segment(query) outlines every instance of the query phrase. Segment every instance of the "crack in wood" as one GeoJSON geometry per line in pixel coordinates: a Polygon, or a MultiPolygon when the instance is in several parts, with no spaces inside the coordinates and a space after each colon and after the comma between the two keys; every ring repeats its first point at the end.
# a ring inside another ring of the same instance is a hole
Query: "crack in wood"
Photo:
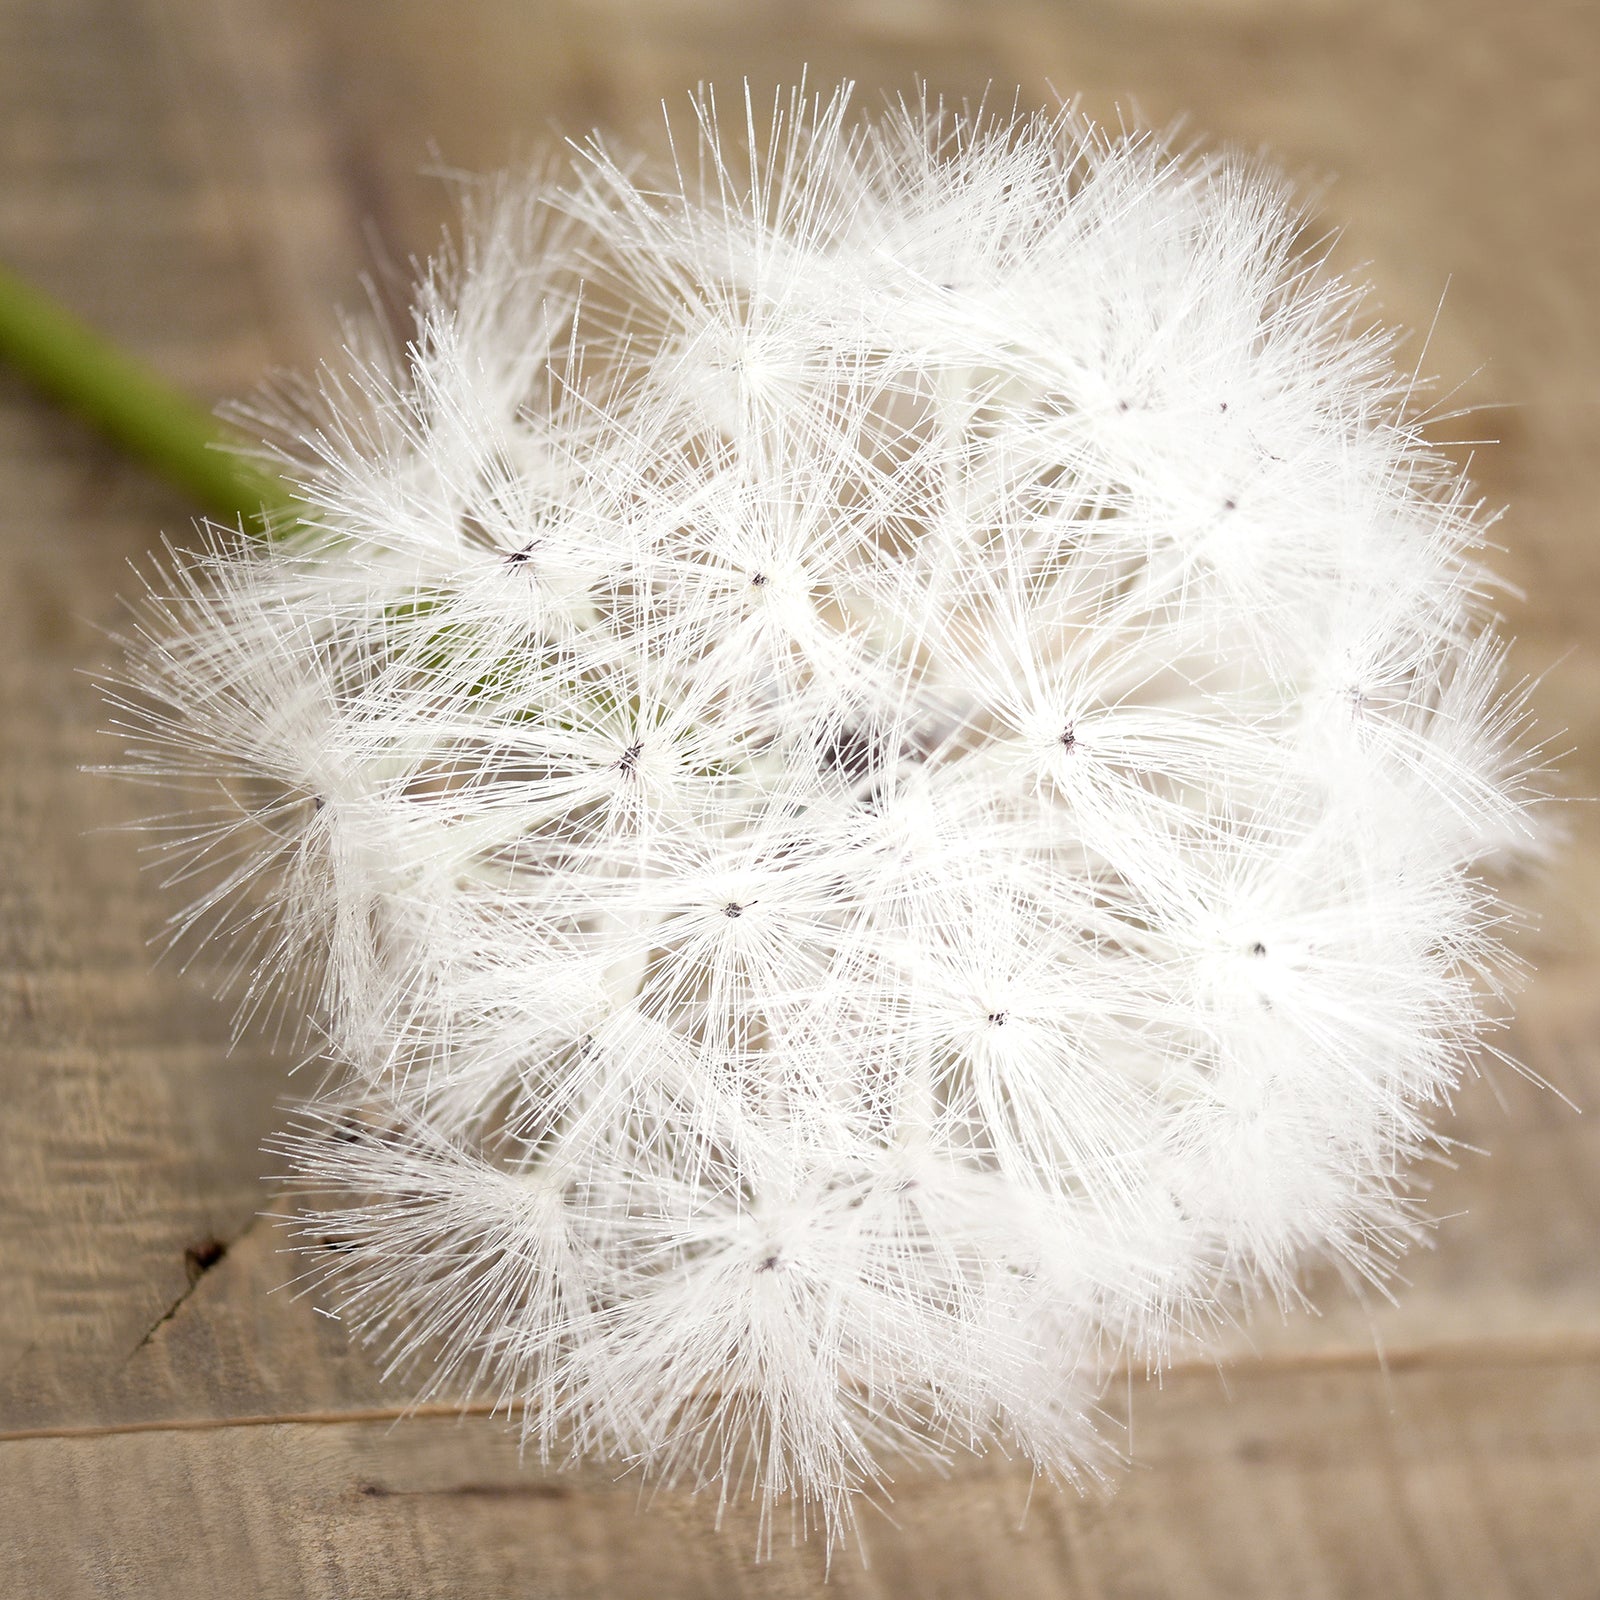
{"type": "Polygon", "coordinates": [[[417,1488],[399,1488],[378,1483],[362,1483],[354,1490],[359,1497],[373,1499],[453,1497],[460,1498],[563,1500],[571,1497],[574,1489],[569,1485],[537,1481],[523,1483],[473,1483],[417,1488]]]}
{"type": "Polygon", "coordinates": [[[184,1257],[187,1285],[171,1304],[148,1328],[124,1361],[130,1361],[155,1338],[160,1329],[170,1322],[195,1292],[203,1280],[251,1230],[259,1219],[259,1213],[254,1216],[228,1241],[211,1234],[185,1248],[184,1257]]]}

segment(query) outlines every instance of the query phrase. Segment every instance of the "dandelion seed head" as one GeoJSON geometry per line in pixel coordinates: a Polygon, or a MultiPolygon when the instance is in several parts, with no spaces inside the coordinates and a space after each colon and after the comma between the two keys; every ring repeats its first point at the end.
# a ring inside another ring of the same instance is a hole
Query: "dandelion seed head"
{"type": "Polygon", "coordinates": [[[1270,171],[1057,114],[998,116],[919,101],[853,120],[845,93],[784,101],[732,138],[708,96],[662,172],[584,145],[564,172],[474,190],[461,247],[427,273],[407,341],[364,340],[273,426],[282,468],[307,509],[303,527],[271,546],[227,539],[151,578],[114,705],[133,773],[179,791],[157,837],[175,880],[200,886],[175,928],[225,940],[243,1022],[276,1002],[325,1042],[329,1075],[281,1146],[307,1199],[299,1229],[329,1307],[425,1395],[472,1390],[506,1408],[546,1459],[601,1452],[675,1484],[795,1504],[832,1539],[898,1467],[1004,1442],[1067,1482],[1104,1470],[1093,1399],[1119,1361],[1154,1365],[1261,1293],[1290,1302],[1310,1261],[1379,1282],[1420,1224],[1403,1179],[1504,991],[1503,913],[1482,866],[1529,845],[1537,772],[1518,699],[1506,696],[1479,550],[1487,519],[1453,466],[1428,443],[1389,334],[1365,324],[1360,290],[1301,252],[1302,213],[1270,171]]]}

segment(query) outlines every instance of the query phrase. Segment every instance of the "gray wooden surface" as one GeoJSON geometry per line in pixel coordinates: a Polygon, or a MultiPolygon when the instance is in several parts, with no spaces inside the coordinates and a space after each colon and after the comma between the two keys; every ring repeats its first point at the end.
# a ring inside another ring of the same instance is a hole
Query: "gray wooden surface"
{"type": "MultiPolygon", "coordinates": [[[[1445,297],[1424,365],[1461,381],[1448,437],[1501,441],[1474,459],[1487,496],[1510,504],[1501,569],[1527,594],[1508,605],[1545,722],[1566,729],[1568,789],[1600,791],[1600,10],[1579,0],[1373,0],[784,0],[4,0],[0,5],[0,255],[207,399],[244,391],[270,366],[313,361],[374,251],[399,259],[430,248],[450,206],[426,165],[490,166],[596,122],[625,133],[696,82],[859,79],[867,96],[925,75],[948,91],[1081,92],[1090,110],[1164,122],[1184,110],[1207,137],[1268,149],[1325,196],[1351,262],[1369,258],[1389,316],[1425,330],[1445,297]]],[[[753,1565],[754,1517],[741,1508],[717,1531],[708,1505],[590,1472],[550,1478],[522,1466],[496,1421],[441,1412],[410,1419],[336,1325],[290,1295],[259,1144],[276,1125],[287,1065],[250,1042],[233,1049],[200,975],[152,965],[147,943],[173,905],[141,870],[135,796],[79,770],[107,756],[89,682],[135,560],[165,531],[187,538],[188,507],[0,374],[0,1594],[24,1596],[767,1596],[813,1592],[823,1575],[814,1546],[753,1565]]],[[[1232,1342],[1224,1370],[1197,1361],[1132,1394],[1134,1466],[1114,1496],[1087,1500],[1039,1489],[1001,1460],[903,1484],[830,1585],[839,1596],[1600,1596],[1600,816],[1575,804],[1560,869],[1522,887],[1541,924],[1520,945],[1536,968],[1509,1043],[1587,1116],[1502,1068],[1462,1092],[1453,1131],[1483,1150],[1433,1177],[1439,1234],[1396,1306],[1359,1306],[1317,1283],[1323,1317],[1267,1318],[1232,1342]]]]}

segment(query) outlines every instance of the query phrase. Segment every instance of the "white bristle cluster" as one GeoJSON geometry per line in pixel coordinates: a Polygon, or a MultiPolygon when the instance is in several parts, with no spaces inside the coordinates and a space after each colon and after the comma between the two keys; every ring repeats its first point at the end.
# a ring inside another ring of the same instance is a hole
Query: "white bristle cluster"
{"type": "Polygon", "coordinates": [[[1361,293],[1300,252],[1301,213],[1270,173],[1058,115],[1000,118],[914,104],[856,123],[844,96],[790,104],[724,150],[709,100],[663,173],[585,147],[550,181],[491,185],[470,205],[465,246],[423,283],[410,342],[353,351],[280,435],[305,522],[268,545],[222,540],[147,598],[120,698],[134,770],[187,790],[169,834],[179,873],[204,885],[180,925],[226,935],[247,1019],[288,990],[336,1069],[285,1145],[308,1199],[300,1227],[326,1302],[431,1394],[469,1392],[505,1405],[543,1456],[603,1452],[673,1482],[793,1502],[836,1536],[894,1464],[1005,1442],[1057,1476],[1095,1470],[1094,1399],[1120,1362],[1151,1365],[1254,1294],[1289,1299],[1308,1259],[1378,1282],[1418,1225],[1405,1174],[1497,998],[1501,907],[1477,869],[1524,838],[1532,792],[1476,560],[1485,520],[1457,471],[1427,444],[1388,338],[1359,321],[1361,293]]]}

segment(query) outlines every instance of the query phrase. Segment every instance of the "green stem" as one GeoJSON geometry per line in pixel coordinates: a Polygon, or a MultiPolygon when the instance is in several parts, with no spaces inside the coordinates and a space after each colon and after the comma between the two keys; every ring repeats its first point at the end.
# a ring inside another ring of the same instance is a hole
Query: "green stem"
{"type": "Polygon", "coordinates": [[[209,515],[269,536],[294,519],[299,508],[283,482],[238,456],[234,439],[201,408],[39,291],[0,265],[0,356],[44,393],[79,413],[115,442],[192,496],[209,515]]]}

